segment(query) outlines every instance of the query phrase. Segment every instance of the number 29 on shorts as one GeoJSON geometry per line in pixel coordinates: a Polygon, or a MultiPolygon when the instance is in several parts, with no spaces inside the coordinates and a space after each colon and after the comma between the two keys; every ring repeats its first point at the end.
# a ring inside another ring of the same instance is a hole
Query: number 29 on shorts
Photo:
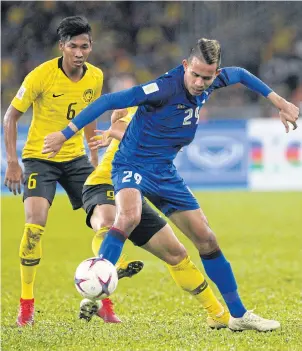
{"type": "Polygon", "coordinates": [[[136,184],[140,184],[141,180],[142,180],[142,176],[140,174],[136,173],[132,174],[134,173],[131,171],[125,171],[122,173],[126,175],[122,178],[122,183],[130,182],[133,178],[134,179],[136,184]]]}

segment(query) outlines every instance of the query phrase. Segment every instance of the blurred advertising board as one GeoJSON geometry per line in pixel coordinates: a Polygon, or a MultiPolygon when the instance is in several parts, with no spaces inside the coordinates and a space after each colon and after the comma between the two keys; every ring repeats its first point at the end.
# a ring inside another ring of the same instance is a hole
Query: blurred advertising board
{"type": "Polygon", "coordinates": [[[285,133],[285,129],[278,119],[253,119],[248,122],[248,135],[250,143],[249,166],[249,188],[252,190],[278,191],[279,190],[302,190],[302,125],[294,131],[290,130],[290,133],[285,133]]]}
{"type": "MultiPolygon", "coordinates": [[[[228,119],[224,120],[200,121],[194,141],[180,152],[175,160],[175,164],[188,185],[193,189],[246,189],[258,191],[302,190],[302,126],[296,130],[286,134],[283,126],[278,119],[271,119],[233,120],[228,119]]],[[[28,126],[18,125],[18,132],[17,150],[21,165],[21,154],[28,132],[28,126]]],[[[7,188],[3,186],[6,164],[3,134],[3,129],[1,128],[2,139],[1,144],[1,192],[7,192],[7,188]]],[[[98,123],[99,130],[108,128],[108,124],[98,123]]],[[[57,190],[61,190],[60,185],[57,190]]]]}
{"type": "Polygon", "coordinates": [[[201,121],[194,140],[191,144],[183,149],[176,158],[175,163],[181,175],[190,187],[211,188],[246,188],[248,184],[248,151],[247,122],[244,120],[213,120],[211,121],[201,121]]]}

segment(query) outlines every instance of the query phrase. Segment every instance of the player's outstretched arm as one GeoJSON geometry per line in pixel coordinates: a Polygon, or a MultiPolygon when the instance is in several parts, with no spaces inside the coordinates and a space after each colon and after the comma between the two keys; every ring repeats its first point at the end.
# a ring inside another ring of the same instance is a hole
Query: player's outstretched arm
{"type": "Polygon", "coordinates": [[[299,116],[299,109],[294,105],[283,98],[277,94],[268,86],[261,80],[245,69],[238,67],[228,67],[223,69],[222,69],[220,78],[214,84],[215,88],[219,88],[225,86],[233,84],[240,83],[269,99],[275,107],[279,109],[279,114],[281,121],[284,125],[287,133],[289,130],[289,123],[291,123],[296,130],[297,126],[296,122],[299,116]]]}
{"type": "Polygon", "coordinates": [[[57,154],[66,140],[70,138],[79,130],[94,120],[106,111],[142,105],[145,103],[156,104],[166,100],[170,97],[173,96],[176,90],[176,85],[175,81],[167,79],[159,79],[140,86],[135,86],[127,90],[103,95],[92,103],[78,114],[63,131],[50,134],[44,138],[44,146],[42,152],[44,154],[51,153],[49,159],[57,154]]]}
{"type": "Polygon", "coordinates": [[[279,116],[282,123],[284,124],[286,132],[287,134],[289,131],[289,124],[290,122],[293,126],[293,130],[295,130],[298,126],[297,127],[297,122],[299,115],[300,112],[298,107],[291,103],[274,92],[271,92],[267,97],[278,110],[279,108],[279,116]]]}
{"type": "Polygon", "coordinates": [[[8,187],[8,189],[16,195],[21,193],[21,185],[23,182],[23,173],[22,169],[19,164],[18,159],[16,148],[17,136],[17,123],[23,113],[19,111],[11,105],[10,105],[5,115],[3,124],[4,128],[4,135],[6,152],[7,166],[6,172],[5,174],[4,185],[8,187]]]}

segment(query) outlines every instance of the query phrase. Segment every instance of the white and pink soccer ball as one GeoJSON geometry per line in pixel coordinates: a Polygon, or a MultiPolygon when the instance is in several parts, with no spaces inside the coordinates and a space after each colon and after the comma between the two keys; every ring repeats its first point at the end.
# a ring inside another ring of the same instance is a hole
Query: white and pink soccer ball
{"type": "Polygon", "coordinates": [[[115,267],[112,263],[105,259],[98,257],[94,257],[85,260],[78,266],[76,270],[74,279],[76,288],[79,293],[85,298],[92,299],[102,299],[106,298],[114,292],[117,286],[118,282],[118,277],[117,272],[115,267]]]}

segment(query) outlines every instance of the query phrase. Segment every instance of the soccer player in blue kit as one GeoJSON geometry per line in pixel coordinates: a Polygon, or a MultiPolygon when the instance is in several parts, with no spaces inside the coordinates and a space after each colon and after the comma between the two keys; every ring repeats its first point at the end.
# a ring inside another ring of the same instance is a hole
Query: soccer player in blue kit
{"type": "Polygon", "coordinates": [[[246,309],[239,295],[235,278],[230,264],[222,253],[215,235],[209,226],[207,220],[195,198],[184,181],[178,174],[173,162],[179,150],[193,141],[198,123],[199,111],[216,89],[240,83],[266,97],[279,111],[280,118],[288,133],[290,122],[296,130],[299,109],[276,93],[259,79],[243,68],[235,67],[220,68],[221,50],[219,41],[202,38],[193,47],[188,58],[179,66],[153,81],[122,91],[102,96],[77,115],[63,131],[49,134],[45,139],[43,153],[50,153],[50,158],[58,153],[63,143],[105,111],[139,105],[138,109],[125,133],[113,163],[112,178],[116,195],[115,199],[117,212],[114,224],[108,232],[98,253],[115,265],[120,255],[125,241],[140,221],[143,194],[176,225],[194,244],[199,252],[202,263],[208,276],[216,285],[225,300],[231,315],[228,327],[233,330],[253,329],[260,331],[274,330],[280,327],[280,322],[265,319],[246,309]]]}

